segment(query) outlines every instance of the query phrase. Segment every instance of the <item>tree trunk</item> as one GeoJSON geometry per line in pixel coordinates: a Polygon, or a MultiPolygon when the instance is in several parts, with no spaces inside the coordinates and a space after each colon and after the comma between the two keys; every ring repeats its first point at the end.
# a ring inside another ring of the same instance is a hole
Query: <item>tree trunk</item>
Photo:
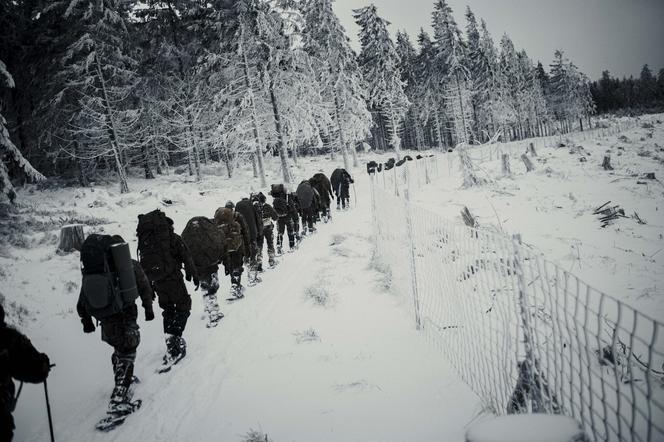
{"type": "Polygon", "coordinates": [[[149,165],[149,154],[147,146],[143,145],[141,149],[142,151],[143,161],[143,165],[146,179],[154,179],[154,176],[149,165]]]}
{"type": "Polygon", "coordinates": [[[80,251],[85,238],[83,224],[73,224],[71,225],[66,225],[61,228],[58,250],[67,253],[75,251],[80,251]]]}
{"type": "Polygon", "coordinates": [[[358,143],[354,143],[354,144],[351,149],[352,156],[353,160],[353,167],[358,167],[359,165],[359,163],[357,151],[357,147],[358,143]]]}
{"type": "Polygon", "coordinates": [[[251,155],[251,159],[253,175],[254,178],[258,178],[258,170],[257,166],[256,155],[254,154],[255,155],[251,155]]]}
{"type": "Polygon", "coordinates": [[[335,93],[334,103],[335,101],[335,110],[337,125],[339,133],[339,143],[343,158],[344,166],[345,170],[350,170],[350,166],[347,148],[343,133],[343,128],[341,122],[340,107],[339,103],[338,98],[335,93]]]}
{"type": "Polygon", "coordinates": [[[264,162],[262,148],[262,141],[260,135],[255,104],[253,97],[253,86],[249,74],[248,63],[245,52],[242,50],[242,56],[245,81],[245,87],[252,92],[250,101],[252,125],[253,134],[256,145],[255,147],[258,170],[260,178],[261,187],[265,187],[267,185],[264,168],[264,162]]]}
{"type": "Polygon", "coordinates": [[[270,98],[272,106],[275,128],[277,135],[277,147],[279,152],[284,182],[284,184],[290,184],[291,180],[290,173],[288,167],[288,161],[286,147],[284,143],[281,123],[279,111],[274,89],[274,82],[271,78],[268,83],[269,87],[270,98]]]}
{"type": "Polygon", "coordinates": [[[104,106],[106,117],[110,125],[109,132],[110,143],[118,172],[120,183],[120,193],[128,193],[129,191],[126,173],[120,159],[120,151],[118,141],[117,131],[110,107],[110,102],[105,81],[99,60],[95,53],[95,62],[97,73],[99,78],[103,96],[104,106]]]}
{"type": "Polygon", "coordinates": [[[440,128],[440,123],[439,116],[437,111],[435,111],[434,114],[434,126],[436,138],[437,140],[438,148],[441,152],[445,150],[442,142],[442,134],[440,128]]]}

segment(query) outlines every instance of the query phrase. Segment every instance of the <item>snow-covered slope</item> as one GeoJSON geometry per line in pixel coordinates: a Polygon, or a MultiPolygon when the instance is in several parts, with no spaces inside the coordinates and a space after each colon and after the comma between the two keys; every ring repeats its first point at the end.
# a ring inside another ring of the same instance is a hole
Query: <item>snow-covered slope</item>
{"type": "Polygon", "coordinates": [[[502,176],[500,155],[493,155],[494,160],[477,164],[479,176],[492,180],[489,184],[463,190],[458,154],[441,155],[439,159],[440,179],[414,193],[415,203],[441,215],[442,219],[462,224],[461,211],[466,205],[482,227],[498,230],[510,235],[520,233],[524,242],[537,248],[550,260],[558,263],[594,287],[631,305],[657,319],[664,319],[664,123],[664,115],[649,117],[635,128],[618,135],[571,143],[567,141],[565,147],[538,148],[534,159],[535,171],[527,173],[518,156],[526,150],[527,142],[523,142],[521,150],[513,152],[511,160],[512,177],[502,176]],[[627,218],[621,218],[603,228],[594,210],[608,201],[623,208],[627,218]],[[612,171],[605,170],[600,166],[606,154],[611,156],[612,171]],[[635,212],[647,224],[640,224],[633,216],[635,212]],[[644,178],[645,173],[654,173],[656,179],[644,178]]]}
{"type": "MultiPolygon", "coordinates": [[[[371,267],[369,183],[361,169],[356,170],[358,203],[351,211],[333,213],[333,223],[319,225],[318,233],[304,241],[297,253],[283,255],[277,268],[264,273],[262,284],[247,289],[246,299],[230,305],[220,302],[226,316],[216,329],[205,329],[201,296],[190,287],[194,303],[185,336],[189,345],[188,357],[169,374],[154,374],[164,350],[160,317],[150,324],[140,320],[142,336],[135,372],[143,380],[135,394],[144,400],[144,406],[121,427],[108,434],[96,433],[92,426],[103,416],[112,386],[111,348],[100,341],[99,333],[84,335],[74,309],[80,283],[78,254],[55,255],[54,237],[37,234],[32,249],[12,249],[12,257],[0,258],[4,274],[2,293],[29,312],[20,327],[57,365],[49,379],[56,439],[71,441],[110,440],[171,441],[241,440],[250,429],[260,429],[275,441],[344,441],[463,440],[464,427],[482,410],[477,398],[459,381],[440,353],[431,348],[417,331],[401,296],[387,292],[382,275],[371,267]],[[327,299],[326,305],[319,305],[313,298],[327,299]]],[[[70,208],[80,216],[104,218],[112,222],[94,229],[123,234],[135,250],[135,222],[137,214],[160,207],[175,220],[176,230],[181,230],[190,217],[211,214],[228,199],[235,201],[250,190],[253,180],[248,173],[231,180],[209,175],[202,184],[182,183],[183,176],[162,177],[152,183],[137,179],[130,183],[134,191],[127,195],[117,195],[114,186],[20,194],[24,212],[30,205],[44,214],[70,208]],[[174,201],[168,208],[161,204],[163,198],[174,201]]],[[[42,387],[26,384],[15,415],[18,427],[16,440],[44,440],[49,436],[42,387]]],[[[336,164],[320,159],[306,162],[297,172],[304,179],[321,168],[329,174],[336,164]]],[[[221,300],[229,289],[228,277],[223,277],[221,300]]]]}

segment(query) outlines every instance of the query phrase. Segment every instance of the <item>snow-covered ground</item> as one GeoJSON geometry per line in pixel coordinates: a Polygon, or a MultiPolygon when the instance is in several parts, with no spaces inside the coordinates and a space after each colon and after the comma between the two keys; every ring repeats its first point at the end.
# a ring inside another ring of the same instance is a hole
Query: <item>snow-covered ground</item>
{"type": "MultiPolygon", "coordinates": [[[[57,365],[48,379],[57,441],[130,440],[241,440],[250,429],[262,430],[273,441],[462,440],[465,428],[482,410],[482,405],[438,353],[418,333],[401,297],[386,290],[383,275],[371,267],[372,252],[368,180],[361,167],[356,170],[358,203],[351,211],[334,213],[333,223],[320,225],[317,234],[305,240],[297,252],[283,256],[278,267],[265,273],[261,284],[247,289],[246,299],[229,305],[222,300],[229,289],[229,280],[224,276],[220,299],[225,317],[216,329],[205,329],[201,296],[190,287],[194,303],[185,336],[189,345],[188,356],[170,374],[155,375],[164,347],[160,317],[148,324],[140,316],[142,342],[138,350],[136,373],[142,380],[136,395],[144,400],[143,407],[121,427],[108,434],[96,433],[92,426],[103,416],[112,386],[111,348],[100,341],[99,330],[93,335],[84,335],[74,308],[80,287],[79,254],[56,255],[56,231],[36,233],[15,241],[28,247],[4,249],[0,262],[2,290],[13,319],[23,318],[18,325],[57,365]]],[[[220,171],[209,170],[203,183],[195,184],[185,175],[169,175],[153,181],[132,180],[130,194],[120,195],[114,185],[37,192],[21,191],[17,223],[39,220],[44,223],[31,226],[52,226],[78,219],[105,219],[88,230],[122,234],[136,249],[135,226],[137,215],[159,207],[172,217],[179,232],[191,216],[210,215],[228,199],[235,201],[256,187],[248,170],[228,181],[220,171]],[[173,200],[172,206],[164,207],[163,199],[173,200]]],[[[16,411],[17,441],[48,439],[48,430],[42,386],[25,385],[16,411]]],[[[328,175],[339,162],[304,159],[301,168],[293,171],[303,179],[322,168],[328,175]]],[[[267,181],[280,181],[276,161],[267,181]]]]}
{"type": "MultiPolygon", "coordinates": [[[[10,316],[57,365],[49,380],[57,440],[241,440],[250,429],[260,429],[275,441],[432,440],[462,440],[465,429],[482,411],[483,405],[414,327],[407,298],[386,289],[384,275],[372,267],[369,183],[363,167],[356,168],[358,205],[348,212],[335,212],[333,223],[320,225],[318,233],[307,239],[296,253],[284,255],[278,267],[265,273],[262,284],[248,289],[246,299],[231,305],[221,302],[225,317],[216,329],[205,329],[201,296],[190,287],[194,304],[185,336],[189,345],[188,357],[168,375],[154,374],[164,350],[160,318],[150,324],[140,320],[142,339],[135,371],[143,381],[136,393],[145,404],[126,424],[109,434],[95,433],[92,425],[103,416],[112,385],[110,347],[100,341],[99,333],[84,336],[74,308],[80,285],[78,254],[56,255],[58,225],[81,220],[94,225],[87,230],[122,234],[136,249],[135,228],[137,215],[160,207],[174,219],[179,232],[191,216],[212,215],[217,207],[259,188],[247,169],[229,181],[221,169],[207,168],[204,181],[196,184],[186,175],[167,175],[152,181],[132,179],[130,194],[120,195],[115,185],[99,185],[89,189],[21,190],[15,231],[29,234],[11,236],[15,246],[0,249],[0,277],[10,316]]],[[[523,165],[512,158],[512,177],[501,177],[499,161],[482,162],[480,174],[493,180],[482,187],[462,189],[457,154],[439,155],[440,178],[412,194],[414,203],[440,214],[442,219],[461,224],[460,210],[467,205],[482,226],[524,235],[522,239],[597,288],[632,305],[661,321],[664,316],[664,220],[659,209],[664,207],[664,127],[657,116],[652,129],[639,128],[614,136],[582,142],[583,149],[570,154],[570,147],[538,149],[534,172],[526,174],[523,165]],[[593,209],[610,200],[624,208],[627,216],[637,212],[646,225],[625,217],[602,229],[593,209]],[[600,166],[604,154],[610,151],[614,171],[604,171],[600,166]],[[646,172],[655,172],[656,180],[641,179],[646,172]]],[[[48,432],[42,386],[25,385],[15,416],[18,428],[16,440],[46,440],[48,432]]],[[[329,174],[340,161],[302,158],[300,167],[293,170],[299,181],[320,170],[329,174]]],[[[281,181],[277,161],[270,162],[268,182],[281,181]]],[[[229,287],[228,278],[223,278],[222,297],[229,287]]]]}
{"type": "Polygon", "coordinates": [[[416,204],[441,215],[442,220],[462,224],[460,212],[466,205],[481,226],[510,234],[520,233],[524,242],[538,248],[548,260],[556,262],[594,287],[640,310],[655,319],[664,320],[664,123],[664,116],[659,115],[642,120],[653,128],[636,127],[617,135],[570,143],[563,147],[538,148],[534,159],[535,171],[527,173],[518,156],[526,150],[527,142],[523,142],[520,150],[513,152],[511,160],[512,177],[502,177],[500,156],[493,154],[494,160],[477,164],[479,177],[491,179],[490,184],[463,189],[457,153],[439,156],[440,178],[413,193],[413,199],[416,204]],[[627,218],[620,218],[602,229],[599,217],[593,211],[608,201],[624,209],[627,218]],[[601,166],[605,154],[610,154],[613,171],[606,171],[601,166]],[[644,173],[654,173],[656,180],[643,178],[644,173]],[[635,212],[647,224],[640,224],[633,216],[635,212]]]}

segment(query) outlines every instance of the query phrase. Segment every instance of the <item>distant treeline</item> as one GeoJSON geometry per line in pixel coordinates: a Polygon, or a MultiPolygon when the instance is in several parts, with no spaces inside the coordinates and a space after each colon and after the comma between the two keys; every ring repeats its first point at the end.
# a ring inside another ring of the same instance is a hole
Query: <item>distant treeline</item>
{"type": "Polygon", "coordinates": [[[630,77],[621,79],[612,77],[608,70],[603,72],[600,80],[592,82],[591,91],[598,113],[613,113],[622,111],[628,113],[659,112],[664,111],[664,69],[661,69],[656,77],[646,63],[642,69],[639,78],[630,77]]]}

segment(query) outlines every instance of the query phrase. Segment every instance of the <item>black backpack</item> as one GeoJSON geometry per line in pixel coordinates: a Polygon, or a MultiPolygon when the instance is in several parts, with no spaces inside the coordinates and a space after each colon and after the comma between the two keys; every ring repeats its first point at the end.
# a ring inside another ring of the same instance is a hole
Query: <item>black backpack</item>
{"type": "Polygon", "coordinates": [[[158,209],[138,217],[137,235],[138,239],[138,254],[141,265],[150,281],[159,281],[174,273],[178,268],[171,251],[171,242],[173,231],[173,221],[158,209]]]}
{"type": "Polygon", "coordinates": [[[195,265],[199,271],[206,269],[221,262],[225,253],[225,239],[224,232],[214,221],[202,216],[191,218],[187,224],[181,235],[184,242],[191,253],[195,265]]]}
{"type": "Polygon", "coordinates": [[[80,255],[82,275],[82,295],[88,313],[99,320],[106,318],[123,310],[124,304],[121,294],[118,276],[109,247],[119,242],[108,235],[90,234],[85,240],[82,246],[80,255]]]}

